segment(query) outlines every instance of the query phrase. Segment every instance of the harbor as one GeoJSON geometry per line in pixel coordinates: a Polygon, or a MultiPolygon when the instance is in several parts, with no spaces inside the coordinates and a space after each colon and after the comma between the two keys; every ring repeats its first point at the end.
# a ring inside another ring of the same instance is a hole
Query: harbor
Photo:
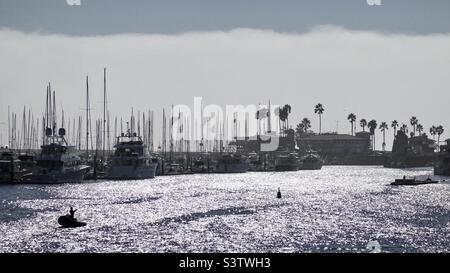
{"type": "Polygon", "coordinates": [[[391,122],[394,138],[391,151],[386,150],[386,132],[389,128],[387,121],[378,125],[376,120],[360,119],[361,132],[357,132],[357,116],[351,112],[347,118],[351,126],[351,135],[334,132],[322,132],[321,122],[325,107],[320,103],[313,108],[314,112],[319,118],[319,132],[312,131],[312,122],[306,117],[294,128],[289,123],[289,117],[295,110],[290,105],[274,106],[269,100],[267,105],[260,105],[251,109],[240,109],[232,113],[232,121],[227,122],[229,118],[219,114],[220,108],[209,116],[204,116],[204,106],[200,103],[200,119],[191,120],[191,112],[181,111],[182,107],[172,105],[168,115],[163,107],[161,124],[155,123],[153,111],[136,111],[132,108],[129,118],[115,116],[113,131],[108,107],[106,67],[103,72],[103,117],[94,119],[91,112],[89,77],[86,77],[85,115],[72,119],[64,115],[64,109],[57,109],[56,93],[49,82],[47,86],[44,116],[38,117],[24,107],[20,126],[16,114],[8,109],[8,144],[1,147],[1,163],[0,183],[7,184],[16,183],[45,184],[79,182],[84,180],[113,179],[129,180],[153,178],[160,175],[175,175],[221,173],[230,173],[320,170],[323,165],[382,165],[387,168],[435,167],[435,174],[449,175],[448,145],[441,145],[440,137],[444,132],[443,126],[432,126],[429,131],[433,138],[429,138],[418,118],[414,116],[409,120],[411,127],[404,123],[400,126],[397,120],[391,122]],[[382,151],[376,150],[375,131],[380,130],[383,135],[382,151]],[[159,146],[155,144],[155,126],[160,127],[159,146]],[[256,134],[250,135],[252,124],[256,134]]]}
{"type": "Polygon", "coordinates": [[[365,269],[356,264],[389,264],[369,257],[390,257],[399,267],[436,264],[406,255],[365,255],[370,253],[427,254],[450,253],[450,82],[447,75],[450,68],[450,2],[361,0],[343,1],[306,0],[278,2],[272,1],[114,1],[98,0],[24,1],[0,0],[0,253],[4,253],[5,268],[23,269],[22,264],[37,270],[80,268],[97,264],[103,270],[163,269],[170,272],[212,272],[216,271],[283,272],[279,267],[320,269],[324,266],[365,269]]]}

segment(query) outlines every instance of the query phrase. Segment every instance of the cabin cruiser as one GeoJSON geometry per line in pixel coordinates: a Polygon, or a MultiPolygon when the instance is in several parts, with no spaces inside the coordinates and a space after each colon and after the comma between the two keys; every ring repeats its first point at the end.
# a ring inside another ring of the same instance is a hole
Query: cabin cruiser
{"type": "Polygon", "coordinates": [[[280,154],[276,156],[275,161],[275,171],[298,171],[299,165],[299,159],[297,155],[298,154],[291,152],[293,153],[285,154],[280,154]]]}
{"type": "Polygon", "coordinates": [[[115,150],[110,162],[110,166],[108,168],[106,178],[111,179],[146,179],[155,177],[157,166],[158,166],[157,159],[152,158],[143,142],[142,138],[135,133],[131,134],[129,129],[127,134],[121,134],[117,139],[116,145],[114,146],[115,150]]]}
{"type": "Polygon", "coordinates": [[[46,130],[47,140],[47,144],[41,146],[41,152],[35,158],[36,164],[33,169],[31,174],[23,176],[22,181],[26,183],[41,184],[54,184],[59,183],[82,182],[90,170],[89,166],[82,164],[80,157],[74,146],[69,146],[64,137],[66,131],[62,128],[58,130],[58,135],[53,134],[51,129],[46,130]]]}
{"type": "Polygon", "coordinates": [[[215,172],[218,173],[244,173],[248,171],[249,169],[249,165],[247,160],[243,155],[237,154],[222,154],[218,159],[215,168],[215,172]]]}
{"type": "Polygon", "coordinates": [[[319,170],[321,169],[323,165],[323,161],[320,157],[320,156],[314,153],[310,152],[308,152],[305,156],[301,157],[300,160],[299,170],[319,170]]]}

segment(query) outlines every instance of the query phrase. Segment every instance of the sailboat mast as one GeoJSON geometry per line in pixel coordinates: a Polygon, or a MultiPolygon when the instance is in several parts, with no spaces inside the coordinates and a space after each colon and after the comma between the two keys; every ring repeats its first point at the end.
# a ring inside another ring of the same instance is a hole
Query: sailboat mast
{"type": "Polygon", "coordinates": [[[103,143],[102,150],[102,157],[104,162],[105,154],[106,135],[106,68],[104,68],[104,88],[103,113],[103,138],[102,145],[103,143]]]}
{"type": "Polygon", "coordinates": [[[89,89],[88,76],[86,76],[86,147],[87,161],[89,158],[89,89]]]}

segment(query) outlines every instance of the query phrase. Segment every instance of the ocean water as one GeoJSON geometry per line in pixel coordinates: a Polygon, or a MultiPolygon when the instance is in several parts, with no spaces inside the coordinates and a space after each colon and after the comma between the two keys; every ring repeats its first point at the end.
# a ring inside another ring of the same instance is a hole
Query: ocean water
{"type": "MultiPolygon", "coordinates": [[[[396,178],[407,176],[431,176],[432,168],[423,168],[403,170],[386,169],[381,167],[341,166],[325,166],[322,170],[277,173],[210,174],[158,177],[154,179],[137,181],[101,181],[47,186],[37,185],[0,186],[0,252],[274,252],[367,252],[373,242],[379,243],[382,252],[450,252],[450,180],[439,184],[424,185],[412,187],[388,185],[396,178]],[[75,229],[58,229],[57,217],[67,213],[70,205],[77,209],[76,216],[79,220],[87,222],[87,226],[75,229]],[[283,198],[278,200],[275,193],[280,186],[283,198]]],[[[441,180],[450,178],[436,177],[441,180]]]]}

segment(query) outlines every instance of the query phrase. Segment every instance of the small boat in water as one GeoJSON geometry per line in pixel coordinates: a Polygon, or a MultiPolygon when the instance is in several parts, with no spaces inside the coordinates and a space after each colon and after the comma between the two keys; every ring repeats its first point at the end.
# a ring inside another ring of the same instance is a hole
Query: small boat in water
{"type": "Polygon", "coordinates": [[[69,214],[61,216],[58,219],[58,223],[60,224],[62,228],[73,228],[85,226],[88,225],[84,222],[79,221],[75,218],[74,218],[69,214]]]}
{"type": "Polygon", "coordinates": [[[439,182],[431,179],[432,178],[428,178],[425,180],[418,180],[415,178],[408,178],[404,177],[403,179],[396,179],[395,182],[391,183],[391,185],[397,186],[402,185],[411,186],[420,185],[431,184],[435,184],[439,182]]]}

